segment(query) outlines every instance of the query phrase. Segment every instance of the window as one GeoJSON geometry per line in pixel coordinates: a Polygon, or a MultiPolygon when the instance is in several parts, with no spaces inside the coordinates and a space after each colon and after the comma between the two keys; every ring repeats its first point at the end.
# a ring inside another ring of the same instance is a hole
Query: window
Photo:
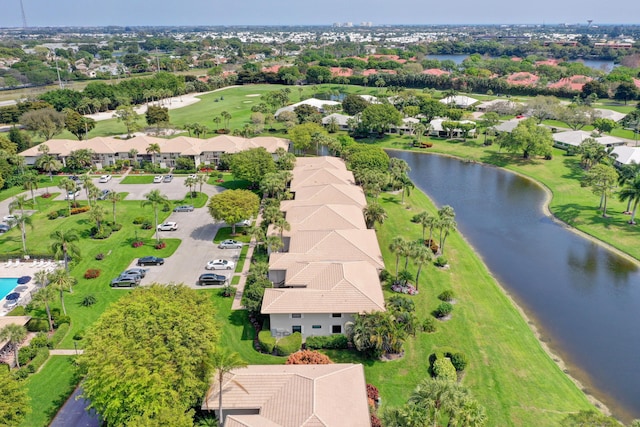
{"type": "Polygon", "coordinates": [[[320,325],[312,325],[312,329],[320,329],[323,327],[320,325]]]}
{"type": "Polygon", "coordinates": [[[302,318],[302,314],[298,313],[293,313],[292,315],[291,313],[291,318],[302,318]]]}
{"type": "Polygon", "coordinates": [[[293,333],[297,332],[302,333],[302,326],[300,325],[293,325],[292,327],[292,331],[293,333]]]}
{"type": "Polygon", "coordinates": [[[342,326],[340,325],[332,325],[332,333],[334,334],[338,334],[342,333],[342,326]]]}
{"type": "Polygon", "coordinates": [[[342,314],[340,313],[332,313],[331,317],[336,318],[341,318],[342,316],[342,314]]]}

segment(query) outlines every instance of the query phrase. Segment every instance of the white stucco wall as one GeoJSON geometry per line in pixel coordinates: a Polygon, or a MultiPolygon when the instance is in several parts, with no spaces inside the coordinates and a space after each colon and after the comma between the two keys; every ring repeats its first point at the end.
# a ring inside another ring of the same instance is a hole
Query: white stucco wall
{"type": "Polygon", "coordinates": [[[345,324],[348,322],[353,322],[353,314],[346,314],[342,313],[340,317],[332,317],[332,313],[310,314],[302,313],[300,318],[293,318],[291,314],[270,314],[270,326],[272,336],[281,336],[293,333],[293,326],[301,326],[303,339],[309,336],[313,335],[317,336],[322,335],[333,335],[332,326],[337,325],[341,326],[340,333],[345,333],[345,324]],[[320,326],[320,328],[313,328],[313,326],[320,326]]]}

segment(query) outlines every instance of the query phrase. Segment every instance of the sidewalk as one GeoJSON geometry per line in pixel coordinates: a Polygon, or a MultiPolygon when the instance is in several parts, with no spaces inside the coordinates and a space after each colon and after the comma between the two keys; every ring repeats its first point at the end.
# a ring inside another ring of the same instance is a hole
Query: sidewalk
{"type": "Polygon", "coordinates": [[[52,356],[73,356],[83,354],[84,350],[82,349],[53,349],[49,350],[49,355],[52,356]]]}

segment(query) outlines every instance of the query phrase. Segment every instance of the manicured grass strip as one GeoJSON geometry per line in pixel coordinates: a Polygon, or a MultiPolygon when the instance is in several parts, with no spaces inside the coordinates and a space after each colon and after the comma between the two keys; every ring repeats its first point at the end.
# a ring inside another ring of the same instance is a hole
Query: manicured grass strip
{"type": "Polygon", "coordinates": [[[239,242],[248,243],[250,242],[251,236],[243,233],[243,229],[246,229],[246,227],[242,227],[236,226],[236,233],[234,236],[232,233],[232,227],[221,227],[218,231],[214,239],[214,243],[217,244],[224,240],[231,239],[239,241],[239,242]]]}
{"type": "Polygon", "coordinates": [[[32,411],[21,425],[23,427],[34,427],[47,426],[65,401],[75,388],[79,381],[79,377],[77,374],[77,369],[74,363],[74,357],[70,356],[51,356],[39,372],[30,376],[26,381],[26,385],[31,402],[31,407],[32,411]]]}
{"type": "Polygon", "coordinates": [[[241,273],[244,265],[246,261],[246,257],[249,247],[248,245],[244,245],[241,250],[235,269],[235,273],[241,273]]]}
{"type": "MultiPolygon", "coordinates": [[[[469,360],[463,381],[487,410],[490,425],[559,425],[561,420],[567,413],[592,407],[584,395],[543,350],[527,323],[487,270],[485,265],[458,233],[453,233],[447,243],[446,255],[452,267],[448,270],[438,269],[432,265],[423,267],[419,285],[420,294],[411,298],[415,301],[419,320],[429,317],[440,301],[435,297],[444,290],[453,289],[457,299],[451,320],[438,323],[438,331],[433,334],[419,334],[407,341],[405,357],[394,362],[378,362],[364,361],[367,381],[380,388],[384,404],[397,405],[404,403],[415,385],[428,374],[429,356],[438,347],[449,346],[465,353],[469,360]]],[[[388,218],[378,232],[378,237],[388,270],[393,273],[396,258],[388,249],[390,241],[398,235],[413,240],[421,238],[421,227],[409,221],[413,215],[424,210],[435,213],[435,207],[421,191],[413,191],[403,206],[398,195],[383,194],[379,199],[388,214],[388,218]]],[[[342,361],[350,360],[349,353],[337,354],[333,351],[330,356],[342,361]]],[[[410,270],[415,274],[417,268],[410,263],[410,270]]],[[[391,294],[386,288],[387,297],[391,294]]]]}
{"type": "Polygon", "coordinates": [[[154,175],[128,175],[119,183],[124,184],[149,184],[153,183],[154,175]]]}
{"type": "Polygon", "coordinates": [[[250,183],[249,181],[235,179],[232,174],[228,172],[224,172],[223,175],[222,182],[220,182],[216,174],[214,177],[209,177],[208,184],[220,186],[227,189],[245,189],[249,187],[250,183]]]}
{"type": "Polygon", "coordinates": [[[187,205],[192,205],[196,208],[204,207],[208,199],[208,197],[205,193],[197,192],[195,194],[192,198],[188,191],[183,200],[173,201],[174,206],[187,205]]]}
{"type": "Polygon", "coordinates": [[[240,276],[236,275],[232,276],[231,285],[238,285],[240,281],[240,276]]]}

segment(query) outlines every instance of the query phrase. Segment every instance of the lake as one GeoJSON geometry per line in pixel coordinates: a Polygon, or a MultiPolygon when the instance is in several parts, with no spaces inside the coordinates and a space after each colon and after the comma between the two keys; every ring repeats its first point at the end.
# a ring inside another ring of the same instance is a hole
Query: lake
{"type": "MultiPolygon", "coordinates": [[[[568,62],[580,62],[589,67],[599,70],[609,72],[616,66],[613,61],[609,60],[589,59],[582,59],[578,60],[572,60],[568,62]]],[[[440,61],[448,60],[452,60],[458,65],[462,63],[469,55],[463,54],[452,54],[450,55],[444,54],[442,55],[427,55],[425,59],[436,59],[440,61]]]]}
{"type": "Polygon", "coordinates": [[[389,151],[390,156],[405,159],[411,168],[410,176],[416,186],[426,193],[438,206],[450,205],[455,209],[458,228],[481,256],[491,272],[539,328],[544,340],[568,364],[570,374],[582,382],[589,392],[608,405],[617,416],[627,420],[640,417],[640,329],[638,325],[640,314],[640,270],[635,263],[573,232],[547,216],[542,208],[547,194],[534,182],[501,169],[442,156],[398,151],[389,151]]]}

